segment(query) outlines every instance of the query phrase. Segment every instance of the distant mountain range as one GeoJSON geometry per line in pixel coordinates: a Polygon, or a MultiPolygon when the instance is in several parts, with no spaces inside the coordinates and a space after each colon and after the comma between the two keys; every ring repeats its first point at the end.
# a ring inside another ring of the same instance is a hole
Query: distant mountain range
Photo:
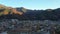
{"type": "Polygon", "coordinates": [[[13,19],[26,20],[60,20],[60,8],[55,9],[51,9],[41,10],[33,10],[27,9],[23,7],[14,8],[5,6],[4,5],[0,5],[0,19],[13,19]]]}

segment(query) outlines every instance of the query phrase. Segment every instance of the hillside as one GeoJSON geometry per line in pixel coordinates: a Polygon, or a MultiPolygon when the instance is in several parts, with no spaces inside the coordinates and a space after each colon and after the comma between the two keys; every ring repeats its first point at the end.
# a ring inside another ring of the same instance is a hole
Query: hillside
{"type": "Polygon", "coordinates": [[[0,5],[0,19],[13,19],[26,20],[60,20],[60,8],[55,9],[51,9],[41,10],[33,10],[27,9],[23,7],[18,8],[20,7],[17,8],[7,7],[3,5],[0,5]]]}
{"type": "Polygon", "coordinates": [[[0,15],[4,15],[13,14],[17,14],[22,15],[23,13],[24,12],[20,12],[16,10],[16,9],[11,7],[7,7],[3,5],[0,5],[0,15]]]}

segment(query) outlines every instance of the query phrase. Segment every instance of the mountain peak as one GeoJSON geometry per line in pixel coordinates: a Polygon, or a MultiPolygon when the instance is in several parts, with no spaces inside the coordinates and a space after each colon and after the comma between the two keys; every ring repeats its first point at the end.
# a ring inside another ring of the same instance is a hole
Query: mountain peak
{"type": "Polygon", "coordinates": [[[21,11],[25,13],[27,10],[26,8],[22,7],[18,8],[15,8],[19,11],[21,11]]]}

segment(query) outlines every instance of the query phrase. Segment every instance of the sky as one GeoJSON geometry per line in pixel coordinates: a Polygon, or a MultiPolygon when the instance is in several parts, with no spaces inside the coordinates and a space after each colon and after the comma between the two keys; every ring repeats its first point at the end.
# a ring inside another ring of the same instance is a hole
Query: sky
{"type": "Polygon", "coordinates": [[[38,9],[36,10],[43,9],[53,9],[60,8],[60,0],[0,0],[0,4],[7,6],[14,7],[14,8],[19,7],[24,7],[28,9],[38,9]]]}

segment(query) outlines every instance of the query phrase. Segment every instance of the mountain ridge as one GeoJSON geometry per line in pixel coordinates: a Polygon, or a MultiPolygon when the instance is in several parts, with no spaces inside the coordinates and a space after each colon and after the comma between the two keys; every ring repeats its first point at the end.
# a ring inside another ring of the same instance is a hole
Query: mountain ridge
{"type": "Polygon", "coordinates": [[[3,12],[4,15],[9,13],[9,11],[12,15],[13,13],[16,14],[22,15],[22,12],[17,11],[15,8],[3,6],[4,5],[0,5],[0,11],[2,8],[3,12]]]}
{"type": "Polygon", "coordinates": [[[33,10],[27,9],[23,7],[19,8],[20,7],[16,8],[9,7],[2,5],[0,5],[0,18],[3,19],[14,19],[27,20],[60,20],[60,8],[55,9],[51,9],[41,10],[33,10]]]}

